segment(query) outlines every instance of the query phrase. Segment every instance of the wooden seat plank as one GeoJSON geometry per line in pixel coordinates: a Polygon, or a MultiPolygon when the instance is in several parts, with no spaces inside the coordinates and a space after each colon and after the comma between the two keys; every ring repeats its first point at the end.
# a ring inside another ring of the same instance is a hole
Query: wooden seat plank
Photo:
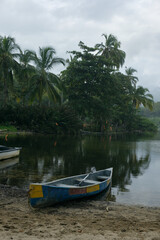
{"type": "Polygon", "coordinates": [[[106,176],[97,176],[97,179],[103,181],[108,179],[108,177],[106,176]]]}

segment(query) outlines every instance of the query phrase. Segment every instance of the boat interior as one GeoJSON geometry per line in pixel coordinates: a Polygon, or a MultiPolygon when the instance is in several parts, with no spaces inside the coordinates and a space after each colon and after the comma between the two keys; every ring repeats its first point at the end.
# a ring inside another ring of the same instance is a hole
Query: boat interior
{"type": "Polygon", "coordinates": [[[20,149],[21,148],[13,148],[15,147],[11,148],[13,147],[9,147],[1,145],[0,146],[0,153],[12,151],[16,151],[20,149]]]}
{"type": "Polygon", "coordinates": [[[67,187],[71,188],[78,187],[83,187],[87,186],[100,184],[101,182],[105,181],[110,177],[111,171],[109,170],[103,170],[93,173],[85,174],[77,176],[67,178],[59,180],[54,181],[50,183],[46,184],[45,185],[61,187],[67,187]]]}
{"type": "Polygon", "coordinates": [[[9,149],[10,148],[2,145],[0,145],[0,151],[5,151],[9,149]]]}

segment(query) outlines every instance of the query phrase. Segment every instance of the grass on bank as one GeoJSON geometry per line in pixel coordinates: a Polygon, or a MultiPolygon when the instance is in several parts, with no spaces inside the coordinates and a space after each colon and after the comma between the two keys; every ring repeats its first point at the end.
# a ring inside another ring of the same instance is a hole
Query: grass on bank
{"type": "Polygon", "coordinates": [[[14,126],[8,125],[0,125],[0,132],[4,132],[7,131],[12,132],[16,132],[17,130],[18,129],[14,126]]]}

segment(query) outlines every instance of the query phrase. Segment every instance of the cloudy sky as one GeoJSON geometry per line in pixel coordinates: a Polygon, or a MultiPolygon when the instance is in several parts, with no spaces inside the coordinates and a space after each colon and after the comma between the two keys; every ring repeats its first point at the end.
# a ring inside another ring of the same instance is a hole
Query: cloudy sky
{"type": "MultiPolygon", "coordinates": [[[[58,56],[66,59],[69,56],[65,52],[73,50],[78,50],[78,42],[82,41],[89,46],[93,46],[97,43],[101,43],[104,39],[102,33],[115,35],[121,43],[121,49],[126,52],[126,57],[125,66],[133,68],[137,70],[137,76],[139,79],[139,85],[147,87],[156,98],[158,93],[160,96],[160,0],[73,0],[0,0],[0,36],[9,35],[15,38],[17,43],[24,49],[28,49],[37,50],[39,46],[46,46],[50,45],[55,48],[58,56]]],[[[60,71],[60,68],[54,71],[60,71]]]]}

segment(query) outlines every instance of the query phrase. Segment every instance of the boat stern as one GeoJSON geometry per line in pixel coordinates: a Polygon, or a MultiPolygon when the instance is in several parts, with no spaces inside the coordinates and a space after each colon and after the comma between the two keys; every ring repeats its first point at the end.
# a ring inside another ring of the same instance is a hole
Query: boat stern
{"type": "Polygon", "coordinates": [[[44,197],[42,185],[36,184],[30,184],[28,195],[29,200],[29,204],[33,207],[37,207],[41,201],[44,197]]]}

